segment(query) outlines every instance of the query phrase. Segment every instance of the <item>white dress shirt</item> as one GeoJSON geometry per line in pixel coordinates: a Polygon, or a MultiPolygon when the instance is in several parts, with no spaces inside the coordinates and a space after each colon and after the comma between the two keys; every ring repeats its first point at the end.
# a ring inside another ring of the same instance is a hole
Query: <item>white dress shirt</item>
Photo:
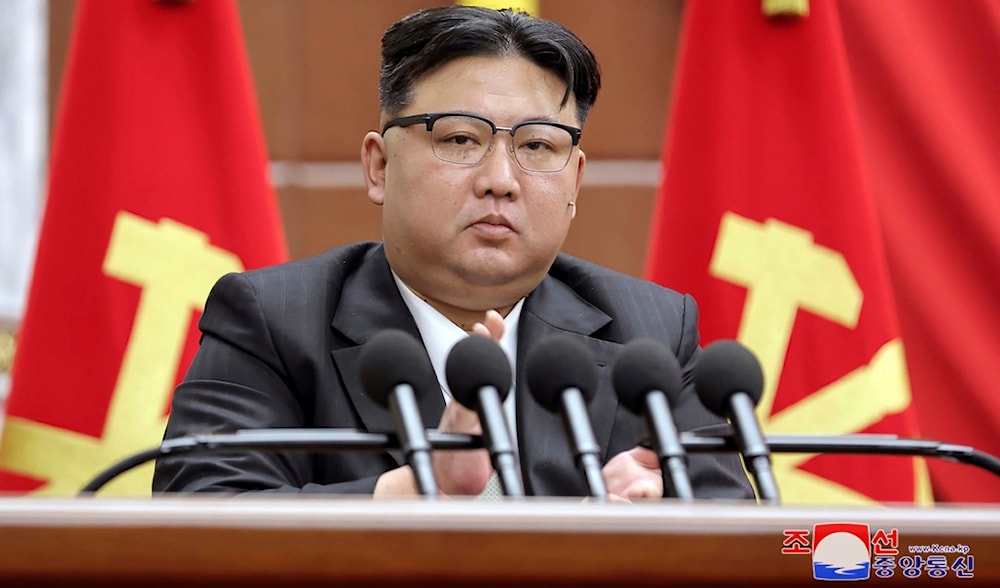
{"type": "MultiPolygon", "coordinates": [[[[445,376],[445,366],[448,354],[457,342],[470,335],[417,295],[392,271],[393,277],[405,303],[414,319],[439,382],[446,403],[450,402],[452,398],[445,376]]],[[[504,319],[504,331],[499,342],[511,365],[511,373],[516,375],[516,353],[518,324],[523,302],[523,297],[514,306],[504,319]]],[[[514,382],[512,382],[510,390],[503,404],[506,420],[508,424],[512,441],[516,450],[517,445],[514,382]]]]}

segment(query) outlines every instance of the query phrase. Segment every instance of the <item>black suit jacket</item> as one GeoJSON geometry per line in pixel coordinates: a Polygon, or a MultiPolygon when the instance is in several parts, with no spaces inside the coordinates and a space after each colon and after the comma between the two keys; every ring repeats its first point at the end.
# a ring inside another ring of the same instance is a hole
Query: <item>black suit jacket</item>
{"type": "MultiPolygon", "coordinates": [[[[418,330],[392,278],[382,245],[369,242],[338,248],[311,258],[221,278],[210,293],[200,325],[203,334],[200,348],[184,380],[175,391],[165,438],[246,428],[313,427],[392,431],[390,415],[365,394],[359,379],[359,355],[366,342],[383,329],[401,329],[420,339],[418,330]]],[[[701,406],[690,383],[690,370],[698,353],[697,312],[693,298],[565,255],[558,256],[545,280],[526,298],[519,323],[516,386],[517,433],[523,478],[529,495],[586,496],[587,488],[574,463],[560,417],[541,408],[528,392],[523,367],[532,344],[549,333],[572,333],[594,352],[602,376],[590,410],[603,462],[635,445],[646,432],[645,421],[619,406],[610,378],[610,362],[626,342],[639,336],[661,340],[676,354],[684,368],[686,388],[674,413],[682,431],[721,423],[701,406]]],[[[250,491],[372,493],[379,474],[403,464],[397,452],[349,451],[323,454],[250,452],[241,454],[180,456],[157,461],[153,484],[154,491],[250,491]]],[[[689,462],[696,496],[743,498],[753,495],[739,460],[732,456],[692,455],[689,462]]],[[[419,402],[426,426],[435,428],[445,405],[441,394],[426,394],[419,402]]],[[[436,380],[421,384],[438,390],[436,380]]]]}

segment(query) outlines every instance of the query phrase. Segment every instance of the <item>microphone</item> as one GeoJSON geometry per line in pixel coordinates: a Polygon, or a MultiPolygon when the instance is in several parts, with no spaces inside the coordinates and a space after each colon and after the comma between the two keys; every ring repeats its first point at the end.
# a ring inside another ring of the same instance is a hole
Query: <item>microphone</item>
{"type": "Polygon", "coordinates": [[[416,339],[407,333],[399,330],[388,329],[380,332],[365,345],[360,354],[360,374],[363,387],[372,399],[382,406],[389,408],[403,454],[413,471],[419,493],[428,496],[436,496],[438,492],[431,459],[431,449],[418,407],[417,397],[422,391],[415,389],[412,383],[436,379],[433,369],[424,349],[416,339]]]}
{"type": "Polygon", "coordinates": [[[472,335],[463,339],[453,346],[446,360],[445,373],[449,388],[455,400],[464,406],[477,412],[483,432],[483,439],[504,494],[510,497],[524,497],[524,491],[510,434],[502,404],[509,392],[512,380],[510,364],[506,355],[497,343],[487,337],[472,335]]]}
{"type": "Polygon", "coordinates": [[[568,434],[576,463],[583,475],[591,496],[603,500],[607,500],[607,487],[601,471],[600,448],[596,441],[586,404],[596,392],[598,372],[593,355],[582,342],[567,333],[546,336],[531,350],[526,359],[527,384],[533,397],[542,407],[551,412],[559,411],[568,434]]]}
{"type": "MultiPolygon", "coordinates": [[[[77,494],[82,497],[95,493],[118,476],[151,460],[170,459],[193,455],[253,451],[276,452],[301,451],[328,453],[344,450],[382,450],[400,448],[399,438],[393,433],[374,433],[350,429],[242,429],[232,433],[205,433],[165,440],[158,446],[129,455],[101,471],[77,494]]],[[[974,466],[1000,477],[1000,458],[969,446],[953,444],[935,440],[903,438],[890,434],[858,434],[832,435],[783,434],[766,436],[766,440],[773,453],[812,453],[923,456],[974,466]]],[[[684,448],[690,453],[724,453],[738,451],[738,445],[729,431],[718,436],[684,431],[680,436],[684,448]]],[[[432,429],[426,432],[432,448],[443,450],[473,450],[485,448],[481,436],[442,432],[432,429]]],[[[651,447],[644,439],[640,444],[651,447]]]]}
{"type": "Polygon", "coordinates": [[[753,476],[762,501],[779,503],[779,495],[770,460],[770,449],[761,431],[754,409],[762,394],[763,388],[763,374],[759,362],[750,350],[735,340],[720,340],[706,347],[694,367],[693,378],[700,400],[707,409],[723,418],[727,418],[732,422],[737,445],[747,468],[753,476]]]}
{"type": "Polygon", "coordinates": [[[614,387],[621,402],[632,413],[639,415],[645,414],[648,427],[652,436],[653,447],[658,456],[664,484],[664,496],[693,501],[694,496],[687,466],[686,452],[680,438],[672,413],[671,405],[676,403],[683,388],[681,368],[677,359],[663,344],[655,340],[643,338],[634,340],[626,344],[615,360],[612,375],[614,387]]]}

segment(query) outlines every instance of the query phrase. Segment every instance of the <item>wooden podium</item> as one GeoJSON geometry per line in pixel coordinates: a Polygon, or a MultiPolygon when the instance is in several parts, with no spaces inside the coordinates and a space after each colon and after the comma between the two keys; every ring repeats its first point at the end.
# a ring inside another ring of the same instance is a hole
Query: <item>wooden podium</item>
{"type": "Polygon", "coordinates": [[[550,499],[492,502],[456,500],[375,501],[356,498],[266,498],[171,497],[144,500],[0,498],[0,586],[318,586],[656,586],[815,585],[810,554],[782,554],[788,529],[812,529],[816,523],[848,522],[869,524],[872,531],[898,529],[899,557],[907,555],[909,546],[967,546],[975,561],[971,579],[959,579],[951,569],[945,578],[904,577],[898,567],[891,578],[872,577],[866,582],[914,585],[1000,585],[1000,508],[817,508],[764,506],[713,502],[686,504],[659,501],[630,504],[603,504],[550,499]]]}

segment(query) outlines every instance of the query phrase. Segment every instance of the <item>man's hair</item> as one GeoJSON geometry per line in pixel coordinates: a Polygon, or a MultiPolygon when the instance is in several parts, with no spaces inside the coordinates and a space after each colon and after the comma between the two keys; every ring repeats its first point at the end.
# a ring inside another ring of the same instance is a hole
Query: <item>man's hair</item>
{"type": "Polygon", "coordinates": [[[578,121],[584,123],[600,87],[600,71],[594,55],[576,35],[560,24],[509,9],[497,10],[471,6],[451,5],[421,10],[404,17],[388,28],[383,36],[379,88],[381,110],[392,116],[398,115],[410,102],[415,83],[432,70],[458,58],[472,56],[523,57],[541,68],[555,73],[567,86],[560,106],[565,107],[571,94],[575,97],[578,121]]]}

